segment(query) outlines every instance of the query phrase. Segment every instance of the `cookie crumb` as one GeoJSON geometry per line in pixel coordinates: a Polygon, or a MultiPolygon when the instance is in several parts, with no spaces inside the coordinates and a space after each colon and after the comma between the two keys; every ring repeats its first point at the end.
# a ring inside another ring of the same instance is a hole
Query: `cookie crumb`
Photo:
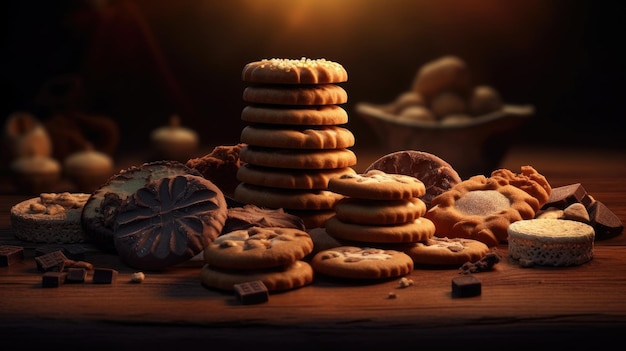
{"type": "Polygon", "coordinates": [[[488,271],[492,269],[494,265],[500,261],[500,256],[495,252],[493,251],[488,253],[479,260],[475,262],[467,262],[459,268],[461,274],[465,274],[481,272],[488,271]]]}
{"type": "Polygon", "coordinates": [[[405,288],[414,284],[414,281],[411,279],[405,278],[407,277],[402,277],[399,281],[399,288],[405,288]]]}
{"type": "Polygon", "coordinates": [[[392,292],[389,292],[387,296],[387,299],[396,299],[397,297],[396,293],[392,292]]]}
{"type": "Polygon", "coordinates": [[[144,281],[145,279],[145,274],[142,272],[136,272],[132,273],[130,278],[131,282],[136,283],[140,283],[144,281]]]}

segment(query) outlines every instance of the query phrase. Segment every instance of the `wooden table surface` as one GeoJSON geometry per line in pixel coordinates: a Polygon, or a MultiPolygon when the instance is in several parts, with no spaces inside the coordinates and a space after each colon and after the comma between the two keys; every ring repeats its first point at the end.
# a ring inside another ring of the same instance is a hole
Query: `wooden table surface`
{"type": "MultiPolygon", "coordinates": [[[[489,348],[533,346],[552,349],[564,345],[580,346],[591,339],[597,347],[620,341],[626,330],[626,233],[610,240],[596,241],[593,260],[581,266],[564,268],[522,268],[507,260],[507,246],[496,248],[504,258],[490,271],[475,274],[482,281],[482,295],[470,298],[451,298],[451,279],[459,275],[458,269],[415,269],[409,276],[415,284],[407,288],[398,288],[398,278],[367,285],[316,277],[312,285],[286,292],[271,294],[268,303],[241,306],[232,294],[208,289],[200,284],[199,275],[202,261],[194,260],[160,273],[148,273],[142,284],[130,283],[130,275],[135,271],[121,263],[117,256],[100,252],[86,243],[86,260],[97,266],[117,269],[120,274],[115,284],[99,285],[88,282],[44,289],[33,258],[36,244],[17,241],[13,235],[9,218],[9,207],[31,196],[11,194],[0,196],[0,244],[17,244],[26,247],[24,262],[0,268],[0,344],[9,345],[12,341],[22,346],[81,345],[92,350],[149,348],[191,347],[240,349],[255,347],[278,347],[282,349],[311,350],[324,347],[405,348],[436,347],[440,350],[471,346],[489,348]],[[397,294],[395,299],[387,298],[390,292],[397,294]]],[[[511,150],[501,166],[517,171],[521,165],[531,164],[555,187],[580,182],[595,199],[603,202],[626,224],[626,163],[623,151],[536,149],[519,147],[511,150]]],[[[374,153],[359,157],[359,166],[365,165],[379,156],[374,153]]]]}

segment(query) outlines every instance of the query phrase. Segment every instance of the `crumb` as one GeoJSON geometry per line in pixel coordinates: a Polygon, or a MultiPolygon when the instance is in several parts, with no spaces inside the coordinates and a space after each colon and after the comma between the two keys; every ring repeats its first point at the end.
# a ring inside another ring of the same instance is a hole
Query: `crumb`
{"type": "Polygon", "coordinates": [[[409,286],[413,285],[413,282],[414,283],[412,279],[409,279],[405,277],[402,277],[399,281],[399,288],[405,288],[409,286]]]}
{"type": "Polygon", "coordinates": [[[397,295],[393,292],[389,292],[387,296],[388,299],[396,299],[397,297],[397,295]]]}
{"type": "Polygon", "coordinates": [[[471,262],[467,262],[460,267],[460,273],[463,274],[482,272],[491,270],[494,265],[500,261],[500,257],[497,253],[492,251],[488,253],[483,257],[479,260],[473,263],[471,262]]]}

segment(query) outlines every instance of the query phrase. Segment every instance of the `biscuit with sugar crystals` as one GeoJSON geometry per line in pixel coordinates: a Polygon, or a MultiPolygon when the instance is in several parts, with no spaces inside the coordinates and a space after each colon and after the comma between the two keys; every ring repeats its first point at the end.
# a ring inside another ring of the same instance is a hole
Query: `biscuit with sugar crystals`
{"type": "Polygon", "coordinates": [[[312,283],[314,278],[314,271],[309,263],[299,260],[284,266],[262,269],[252,269],[248,270],[240,269],[224,269],[215,267],[205,264],[202,268],[200,274],[201,283],[206,287],[227,291],[233,291],[236,284],[259,280],[262,281],[269,291],[284,291],[294,289],[305,286],[312,283]]]}
{"type": "Polygon", "coordinates": [[[343,196],[327,190],[315,189],[306,190],[292,189],[283,189],[267,187],[262,187],[244,183],[240,183],[235,190],[234,195],[234,199],[239,202],[246,204],[252,204],[257,206],[276,209],[280,208],[298,210],[327,210],[332,209],[334,205],[339,199],[343,198],[343,196]]]}
{"type": "Polygon", "coordinates": [[[204,249],[204,258],[206,263],[213,267],[240,269],[256,269],[283,266],[303,258],[313,250],[313,241],[306,231],[295,228],[269,227],[252,227],[247,229],[237,230],[220,235],[204,249]]]}
{"type": "Polygon", "coordinates": [[[336,83],[346,82],[348,78],[347,72],[341,64],[328,60],[322,58],[318,59],[303,58],[297,59],[282,59],[278,58],[266,59],[249,63],[244,66],[242,73],[242,80],[246,82],[257,83],[282,84],[313,84],[336,83]]]}
{"type": "Polygon", "coordinates": [[[476,262],[486,255],[491,250],[487,245],[477,240],[460,238],[450,238],[434,236],[426,241],[416,243],[404,249],[403,252],[407,253],[413,260],[416,265],[435,266],[446,266],[461,265],[467,262],[476,262]]]}
{"type": "Polygon", "coordinates": [[[353,151],[346,149],[309,150],[299,149],[266,148],[247,145],[240,151],[240,159],[247,163],[261,166],[281,168],[304,169],[334,169],[354,166],[357,162],[357,158],[353,151]]]}
{"type": "Polygon", "coordinates": [[[381,200],[393,200],[408,199],[421,196],[425,194],[425,186],[421,181],[411,176],[396,174],[391,174],[376,170],[372,170],[365,173],[350,175],[345,175],[330,179],[328,186],[329,190],[348,196],[362,199],[381,200]]]}
{"type": "Polygon", "coordinates": [[[262,125],[257,124],[255,125],[249,125],[243,128],[240,137],[241,142],[254,146],[282,148],[305,149],[336,149],[352,147],[355,143],[355,138],[351,131],[345,128],[338,126],[288,126],[262,125]]]}
{"type": "Polygon", "coordinates": [[[261,85],[249,86],[244,89],[243,96],[243,100],[248,103],[276,105],[307,105],[334,105],[343,104],[348,101],[348,95],[344,88],[333,84],[322,84],[318,85],[302,85],[298,86],[278,85],[261,85]]]}
{"type": "Polygon", "coordinates": [[[411,222],[424,215],[427,209],[423,201],[418,198],[413,198],[405,200],[366,200],[347,197],[340,200],[335,204],[334,209],[339,220],[349,223],[375,225],[381,225],[398,224],[411,222]]]}
{"type": "Polygon", "coordinates": [[[339,239],[362,242],[375,243],[392,243],[396,244],[403,243],[411,243],[424,241],[434,236],[435,232],[435,226],[432,221],[426,218],[418,218],[411,222],[393,225],[377,226],[379,225],[369,225],[349,223],[341,221],[335,216],[328,219],[325,225],[326,231],[331,235],[339,239]]]}
{"type": "Polygon", "coordinates": [[[270,187],[290,189],[327,189],[330,178],[337,177],[346,174],[355,174],[356,172],[353,168],[348,167],[325,169],[290,169],[266,167],[249,164],[245,164],[238,171],[236,175],[238,180],[245,183],[255,185],[270,187]]]}
{"type": "Polygon", "coordinates": [[[412,259],[407,255],[400,251],[375,248],[351,246],[341,246],[318,252],[310,262],[315,272],[329,276],[341,278],[358,279],[382,279],[403,276],[412,272],[414,265],[412,259]]]}
{"type": "Polygon", "coordinates": [[[255,123],[289,125],[339,125],[348,123],[348,114],[342,107],[335,105],[305,106],[273,106],[265,105],[261,106],[249,105],[243,108],[241,115],[241,119],[246,122],[255,123]]]}

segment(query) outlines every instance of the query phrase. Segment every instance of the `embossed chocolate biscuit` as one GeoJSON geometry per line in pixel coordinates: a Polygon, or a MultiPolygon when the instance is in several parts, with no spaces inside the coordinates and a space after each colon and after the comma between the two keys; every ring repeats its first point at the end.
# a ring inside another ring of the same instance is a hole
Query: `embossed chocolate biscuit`
{"type": "Polygon", "coordinates": [[[424,215],[427,209],[423,201],[418,198],[413,198],[405,200],[366,200],[348,197],[337,202],[334,207],[338,219],[344,222],[357,224],[380,225],[398,224],[411,222],[424,215]]]}
{"type": "Polygon", "coordinates": [[[303,258],[313,250],[313,243],[308,233],[304,230],[293,228],[269,227],[252,227],[247,229],[238,230],[222,234],[204,249],[204,258],[206,263],[213,267],[240,269],[259,269],[286,265],[303,258]]]}
{"type": "Polygon", "coordinates": [[[114,242],[118,254],[125,263],[135,268],[146,270],[161,270],[186,261],[198,254],[220,234],[227,217],[227,205],[221,190],[212,182],[200,176],[186,175],[179,175],[157,179],[150,182],[132,194],[121,206],[115,220],[114,242]]]}
{"type": "Polygon", "coordinates": [[[246,204],[253,204],[257,206],[269,208],[279,208],[299,210],[322,210],[331,209],[337,201],[344,196],[325,190],[313,189],[309,190],[287,189],[282,189],[267,187],[263,187],[242,183],[235,189],[234,195],[234,199],[239,202],[246,204]]]}
{"type": "Polygon", "coordinates": [[[346,91],[340,86],[332,84],[321,84],[319,85],[261,85],[249,86],[244,89],[243,96],[243,100],[248,103],[275,105],[334,105],[343,104],[348,101],[348,96],[346,91]]]}
{"type": "Polygon", "coordinates": [[[289,125],[341,125],[348,123],[348,114],[342,107],[335,105],[305,106],[277,106],[261,105],[263,106],[248,105],[243,108],[241,115],[241,119],[246,122],[255,123],[289,125]]]}
{"type": "Polygon", "coordinates": [[[402,250],[411,257],[416,265],[437,266],[446,266],[461,265],[467,262],[476,262],[486,255],[490,250],[487,245],[477,240],[460,238],[450,238],[434,236],[426,241],[416,243],[402,250]]]}
{"type": "Polygon", "coordinates": [[[250,164],[246,164],[241,167],[237,173],[237,179],[242,182],[254,185],[279,188],[292,189],[327,189],[330,178],[337,177],[346,174],[357,174],[353,168],[348,167],[325,169],[293,169],[277,168],[258,166],[250,164]]]}
{"type": "Polygon", "coordinates": [[[242,80],[246,82],[259,83],[284,84],[310,84],[339,83],[347,81],[348,75],[344,67],[339,63],[321,58],[317,59],[303,57],[299,59],[284,59],[278,58],[264,59],[246,64],[243,69],[242,74],[242,80]]]}
{"type": "Polygon", "coordinates": [[[287,126],[265,125],[254,124],[244,127],[240,136],[240,140],[244,143],[254,146],[282,148],[305,149],[334,149],[347,148],[353,146],[355,142],[355,138],[351,131],[343,127],[330,125],[326,126],[287,126]]]}
{"type": "Polygon", "coordinates": [[[346,149],[314,150],[279,149],[255,147],[248,145],[241,150],[240,157],[242,161],[256,165],[269,167],[301,169],[332,169],[355,166],[357,159],[353,151],[346,149]]]}
{"type": "Polygon", "coordinates": [[[201,283],[206,287],[227,291],[233,291],[235,284],[258,280],[262,281],[270,292],[275,291],[284,291],[298,288],[312,283],[314,278],[314,272],[310,264],[304,261],[296,261],[288,265],[270,268],[245,270],[239,269],[224,269],[215,267],[205,264],[202,268],[200,274],[201,283]]]}
{"type": "Polygon", "coordinates": [[[366,173],[351,175],[345,175],[330,179],[328,186],[329,190],[348,196],[364,199],[381,200],[393,200],[408,199],[424,195],[425,191],[425,187],[423,183],[416,178],[410,176],[397,174],[390,174],[377,170],[371,170],[366,173]]]}
{"type": "Polygon", "coordinates": [[[401,251],[374,248],[350,246],[341,246],[318,252],[312,259],[311,264],[315,272],[334,277],[354,279],[383,279],[401,276],[408,274],[413,271],[414,264],[411,258],[401,251]]]}
{"type": "Polygon", "coordinates": [[[428,218],[418,218],[411,222],[402,224],[381,226],[349,223],[341,221],[336,216],[327,220],[325,224],[326,231],[331,235],[339,239],[372,243],[412,243],[426,240],[435,235],[435,225],[428,218]]]}

